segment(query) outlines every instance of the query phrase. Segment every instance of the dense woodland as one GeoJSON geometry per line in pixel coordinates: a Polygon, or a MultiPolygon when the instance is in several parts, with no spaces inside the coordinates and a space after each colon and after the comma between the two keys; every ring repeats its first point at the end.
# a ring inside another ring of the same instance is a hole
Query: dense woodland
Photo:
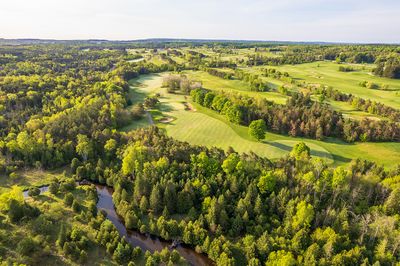
{"type": "MultiPolygon", "coordinates": [[[[0,195],[0,258],[5,265],[20,264],[36,265],[57,256],[65,258],[60,264],[90,264],[90,254],[97,252],[117,265],[163,265],[186,264],[177,251],[165,250],[151,254],[129,244],[118,233],[114,225],[96,208],[97,196],[94,186],[77,186],[75,181],[88,180],[114,188],[113,201],[127,228],[171,240],[178,240],[210,258],[217,265],[397,265],[400,260],[400,166],[388,170],[373,162],[355,159],[347,166],[333,168],[320,159],[311,158],[309,147],[300,141],[284,159],[272,160],[254,155],[192,145],[172,139],[156,126],[125,133],[119,129],[143,114],[143,109],[130,109],[128,81],[143,74],[187,70],[206,70],[209,74],[226,79],[237,79],[249,83],[252,91],[267,91],[272,89],[257,76],[236,69],[236,63],[217,59],[207,60],[207,55],[189,49],[205,45],[210,49],[250,48],[255,50],[244,64],[253,65],[296,64],[321,60],[335,60],[339,62],[376,63],[375,75],[399,79],[399,48],[395,46],[285,45],[262,43],[177,43],[172,41],[141,43],[69,43],[0,45],[0,174],[3,179],[18,180],[19,171],[29,169],[67,169],[64,174],[50,183],[50,203],[41,203],[38,188],[32,188],[29,193],[33,200],[24,200],[21,188],[16,186],[0,195]],[[185,63],[178,63],[171,58],[158,65],[145,60],[133,64],[126,61],[137,58],[128,53],[128,48],[146,48],[154,52],[164,48],[172,55],[185,58],[185,63]],[[267,57],[256,51],[267,49],[283,56],[267,57]],[[190,47],[186,54],[178,51],[178,47],[190,47]],[[62,217],[73,217],[73,222],[65,222],[62,217]]],[[[254,120],[263,121],[267,130],[281,134],[321,139],[332,137],[349,141],[400,141],[399,110],[330,89],[321,89],[316,93],[342,101],[350,102],[358,108],[389,118],[381,121],[344,119],[342,114],[311,98],[310,94],[292,93],[286,104],[282,105],[237,94],[209,91],[198,81],[176,74],[163,80],[170,93],[190,94],[194,102],[224,115],[230,122],[249,126],[254,120]]],[[[280,79],[291,79],[289,74],[266,68],[264,75],[280,79]]],[[[147,98],[145,105],[157,104],[157,98],[147,98]]]]}

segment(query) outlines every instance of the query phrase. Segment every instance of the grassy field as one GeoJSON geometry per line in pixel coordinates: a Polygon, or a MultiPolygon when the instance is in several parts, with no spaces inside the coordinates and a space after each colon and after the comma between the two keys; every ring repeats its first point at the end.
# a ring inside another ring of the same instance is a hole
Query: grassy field
{"type": "MultiPolygon", "coordinates": [[[[183,73],[187,75],[192,79],[202,81],[204,87],[208,89],[219,91],[223,91],[230,92],[228,91],[236,92],[256,98],[264,98],[271,101],[281,104],[285,104],[288,97],[276,92],[259,92],[251,91],[249,84],[243,81],[237,80],[226,80],[209,74],[205,72],[199,71],[187,71],[183,73]]],[[[272,83],[272,78],[270,83],[274,86],[279,86],[278,82],[272,83]]]]}
{"type": "Polygon", "coordinates": [[[396,108],[400,108],[400,80],[391,79],[379,77],[372,75],[371,72],[373,65],[353,65],[358,71],[348,72],[342,72],[338,71],[339,65],[333,62],[324,61],[326,62],[317,62],[305,64],[293,65],[273,66],[280,71],[287,71],[290,75],[298,80],[303,80],[308,83],[320,84],[330,86],[343,92],[361,97],[362,98],[374,100],[396,108]],[[364,81],[369,81],[377,84],[381,86],[384,84],[388,85],[389,90],[369,89],[360,86],[359,83],[364,81]]]}
{"type": "Polygon", "coordinates": [[[335,101],[327,99],[324,102],[329,104],[335,110],[339,111],[344,114],[342,115],[345,117],[357,120],[361,120],[365,118],[367,118],[371,120],[385,120],[385,118],[377,115],[372,114],[362,111],[360,111],[356,109],[350,104],[346,102],[335,101]]]}
{"type": "MultiPolygon", "coordinates": [[[[199,145],[214,146],[221,148],[226,149],[230,146],[239,152],[247,152],[252,151],[258,154],[272,159],[281,157],[288,153],[297,142],[304,141],[312,150],[312,154],[325,159],[330,163],[337,165],[348,163],[354,158],[361,158],[379,162],[389,167],[397,163],[400,156],[400,143],[361,143],[349,144],[336,139],[329,139],[322,141],[300,138],[295,138],[267,132],[265,141],[261,142],[257,142],[248,135],[246,127],[230,123],[222,116],[213,111],[191,103],[195,110],[185,110],[184,103],[189,102],[189,98],[178,94],[168,94],[165,88],[161,88],[162,78],[165,74],[160,75],[156,74],[143,76],[131,82],[131,87],[134,92],[141,95],[161,93],[161,103],[158,110],[151,110],[152,114],[156,114],[155,122],[161,127],[165,129],[168,135],[180,140],[199,145]],[[164,120],[173,120],[166,123],[160,122],[164,120]]],[[[211,81],[203,80],[204,87],[213,86],[214,78],[211,81]]],[[[229,91],[229,86],[224,89],[229,91]]],[[[206,73],[201,73],[198,75],[203,75],[206,73]]]]}
{"type": "Polygon", "coordinates": [[[33,186],[39,187],[45,185],[49,184],[54,178],[62,176],[63,171],[66,169],[62,168],[52,171],[45,171],[37,169],[31,169],[27,171],[24,170],[16,172],[16,177],[14,178],[10,177],[6,175],[0,175],[0,193],[4,192],[11,188],[12,186],[16,185],[20,186],[23,190],[28,189],[33,186]]]}

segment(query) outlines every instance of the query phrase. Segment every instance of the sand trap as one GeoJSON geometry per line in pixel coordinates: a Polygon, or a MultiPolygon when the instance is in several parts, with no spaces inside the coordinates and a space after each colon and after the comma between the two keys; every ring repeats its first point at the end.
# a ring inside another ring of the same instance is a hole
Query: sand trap
{"type": "Polygon", "coordinates": [[[171,117],[164,117],[160,119],[159,118],[158,122],[163,123],[169,123],[173,121],[174,119],[171,117]]]}
{"type": "Polygon", "coordinates": [[[186,112],[187,111],[191,111],[195,112],[196,110],[190,103],[184,102],[186,103],[183,103],[185,107],[186,112]]]}

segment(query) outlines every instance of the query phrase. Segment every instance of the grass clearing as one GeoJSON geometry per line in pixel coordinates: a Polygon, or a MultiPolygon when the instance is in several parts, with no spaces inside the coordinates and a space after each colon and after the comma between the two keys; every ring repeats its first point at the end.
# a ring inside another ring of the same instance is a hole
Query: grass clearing
{"type": "MultiPolygon", "coordinates": [[[[208,89],[218,91],[235,92],[252,97],[257,98],[264,98],[270,101],[275,102],[279,104],[285,104],[288,97],[277,92],[261,92],[251,91],[249,84],[243,81],[237,80],[228,80],[224,79],[214,76],[202,71],[185,71],[184,74],[186,74],[192,79],[201,81],[204,87],[208,89]]],[[[271,83],[274,81],[270,78],[270,83],[274,86],[279,86],[279,83],[271,83]]]]}
{"type": "Polygon", "coordinates": [[[227,121],[224,116],[196,104],[192,103],[196,111],[185,110],[184,103],[189,101],[189,98],[179,94],[168,94],[165,88],[161,88],[162,77],[167,74],[144,75],[132,83],[132,90],[136,90],[140,93],[147,94],[161,93],[159,110],[151,110],[151,114],[156,114],[155,121],[159,127],[164,128],[168,135],[182,141],[186,141],[192,144],[203,145],[208,147],[215,146],[226,150],[230,146],[239,152],[248,152],[252,151],[261,156],[264,156],[272,159],[281,157],[288,153],[296,143],[303,141],[310,146],[313,155],[323,158],[334,165],[340,165],[348,163],[354,158],[360,158],[378,162],[388,167],[394,166],[400,157],[400,143],[358,143],[350,144],[340,140],[331,138],[321,141],[303,138],[296,138],[267,132],[265,141],[261,142],[257,142],[248,135],[248,128],[243,126],[233,124],[227,121]],[[163,118],[171,118],[173,121],[164,122],[163,118]]]}
{"type": "Polygon", "coordinates": [[[8,190],[13,186],[16,185],[20,186],[23,190],[28,189],[33,186],[38,187],[46,185],[50,183],[54,178],[62,176],[63,171],[68,168],[61,168],[56,170],[46,170],[46,171],[38,169],[34,169],[18,171],[16,173],[17,177],[13,178],[6,175],[0,175],[0,193],[6,192],[8,190]]]}
{"type": "Polygon", "coordinates": [[[371,72],[373,68],[373,65],[357,65],[357,71],[347,72],[340,72],[338,69],[340,65],[336,63],[327,61],[303,64],[275,66],[273,67],[280,71],[286,71],[293,77],[299,80],[303,80],[308,83],[327,85],[346,93],[355,95],[365,99],[370,99],[387,105],[396,108],[400,109],[400,80],[386,78],[374,76],[371,72]],[[369,81],[381,85],[385,84],[389,86],[389,90],[369,89],[360,86],[359,83],[365,81],[369,81]]]}

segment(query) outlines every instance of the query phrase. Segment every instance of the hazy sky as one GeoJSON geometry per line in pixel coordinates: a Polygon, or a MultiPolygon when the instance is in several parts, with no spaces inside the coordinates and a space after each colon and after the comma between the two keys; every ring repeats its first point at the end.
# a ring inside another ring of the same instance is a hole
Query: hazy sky
{"type": "Polygon", "coordinates": [[[0,0],[0,38],[42,38],[65,39],[87,39],[91,38],[120,40],[146,38],[187,38],[271,40],[357,42],[392,42],[400,43],[400,0],[266,0],[262,1],[254,0],[163,0],[21,0],[0,0]]]}

